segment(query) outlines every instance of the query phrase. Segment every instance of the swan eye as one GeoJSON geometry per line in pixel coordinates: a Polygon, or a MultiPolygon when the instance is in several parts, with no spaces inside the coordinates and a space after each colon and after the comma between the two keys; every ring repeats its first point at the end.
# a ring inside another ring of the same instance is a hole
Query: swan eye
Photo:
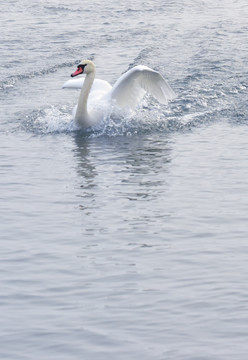
{"type": "Polygon", "coordinates": [[[78,69],[81,68],[84,70],[84,68],[88,65],[86,64],[79,64],[77,67],[78,69]]]}

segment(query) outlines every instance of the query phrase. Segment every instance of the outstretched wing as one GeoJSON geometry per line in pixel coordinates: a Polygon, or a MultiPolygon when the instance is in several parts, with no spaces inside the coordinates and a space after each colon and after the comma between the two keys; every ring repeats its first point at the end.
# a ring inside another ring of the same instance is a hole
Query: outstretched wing
{"type": "Polygon", "coordinates": [[[163,104],[167,104],[169,99],[170,101],[177,96],[172,89],[166,81],[158,72],[153,70],[148,67],[140,65],[135,67],[128,71],[119,78],[113,87],[110,93],[111,98],[115,100],[118,106],[122,107],[128,107],[134,109],[143,97],[146,92],[150,94],[163,104]]]}

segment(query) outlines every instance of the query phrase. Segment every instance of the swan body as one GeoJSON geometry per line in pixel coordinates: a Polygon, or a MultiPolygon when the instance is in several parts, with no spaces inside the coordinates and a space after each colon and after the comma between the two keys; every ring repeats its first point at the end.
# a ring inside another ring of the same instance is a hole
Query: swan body
{"type": "Polygon", "coordinates": [[[89,60],[84,60],[79,64],[77,70],[70,76],[74,77],[81,74],[86,74],[86,77],[77,79],[69,80],[63,85],[63,88],[81,89],[79,97],[78,104],[74,110],[74,120],[77,125],[81,127],[86,128],[94,125],[101,120],[102,116],[101,112],[93,109],[88,109],[88,105],[96,103],[109,104],[114,104],[123,109],[127,108],[131,110],[135,108],[142,99],[146,93],[150,94],[163,104],[167,104],[169,99],[170,100],[174,99],[176,95],[172,89],[166,81],[158,72],[153,70],[146,66],[140,65],[134,67],[119,77],[113,87],[106,81],[98,79],[95,79],[95,66],[93,62],[89,60]]]}

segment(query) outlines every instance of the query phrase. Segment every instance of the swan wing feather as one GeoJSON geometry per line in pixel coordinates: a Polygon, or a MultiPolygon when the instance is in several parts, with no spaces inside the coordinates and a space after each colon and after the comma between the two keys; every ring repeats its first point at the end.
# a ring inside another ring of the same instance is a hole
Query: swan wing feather
{"type": "Polygon", "coordinates": [[[77,89],[81,89],[83,85],[85,78],[79,78],[75,79],[71,80],[71,79],[65,82],[62,87],[64,90],[64,88],[77,89]]]}
{"type": "MultiPolygon", "coordinates": [[[[102,91],[106,92],[111,90],[112,88],[112,87],[109,82],[99,79],[94,79],[93,85],[92,86],[91,91],[102,91]]],[[[83,86],[85,78],[80,78],[76,79],[71,79],[65,82],[62,88],[79,89],[81,89],[83,86]]]]}
{"type": "Polygon", "coordinates": [[[115,100],[118,106],[123,107],[128,107],[134,109],[143,97],[146,92],[150,94],[163,104],[167,104],[169,100],[175,99],[176,95],[165,79],[156,71],[153,70],[148,67],[141,65],[136,66],[122,75],[117,81],[114,85],[112,89],[110,94],[111,98],[115,100]]]}

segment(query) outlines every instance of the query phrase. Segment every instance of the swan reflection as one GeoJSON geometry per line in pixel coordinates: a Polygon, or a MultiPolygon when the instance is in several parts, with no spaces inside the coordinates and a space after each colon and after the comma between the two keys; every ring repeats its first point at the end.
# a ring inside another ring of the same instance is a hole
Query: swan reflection
{"type": "Polygon", "coordinates": [[[131,200],[150,200],[156,198],[158,195],[157,189],[164,189],[168,186],[166,173],[168,173],[171,161],[171,143],[165,139],[161,140],[157,138],[150,139],[145,136],[121,137],[102,137],[90,139],[79,133],[75,135],[75,141],[76,145],[75,152],[77,160],[77,172],[79,176],[80,186],[80,196],[90,198],[95,200],[104,197],[111,199],[113,195],[119,197],[131,200]]]}

